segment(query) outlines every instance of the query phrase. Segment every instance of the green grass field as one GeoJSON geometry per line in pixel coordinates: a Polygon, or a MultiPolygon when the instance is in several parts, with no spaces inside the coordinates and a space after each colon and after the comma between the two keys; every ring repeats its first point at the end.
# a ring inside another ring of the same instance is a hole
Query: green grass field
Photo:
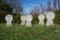
{"type": "Polygon", "coordinates": [[[18,24],[15,24],[11,27],[6,27],[5,24],[0,24],[0,40],[60,40],[60,25],[50,26],[51,27],[44,26],[34,25],[31,27],[22,26],[18,24]]]}

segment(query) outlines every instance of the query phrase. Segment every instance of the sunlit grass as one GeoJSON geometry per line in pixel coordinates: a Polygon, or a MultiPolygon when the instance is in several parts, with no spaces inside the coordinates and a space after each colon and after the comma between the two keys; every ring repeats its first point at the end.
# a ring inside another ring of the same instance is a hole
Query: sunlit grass
{"type": "Polygon", "coordinates": [[[21,26],[20,24],[12,24],[14,25],[10,27],[6,27],[5,24],[0,24],[0,40],[60,40],[60,25],[50,26],[51,27],[37,25],[33,25],[32,27],[21,26]]]}

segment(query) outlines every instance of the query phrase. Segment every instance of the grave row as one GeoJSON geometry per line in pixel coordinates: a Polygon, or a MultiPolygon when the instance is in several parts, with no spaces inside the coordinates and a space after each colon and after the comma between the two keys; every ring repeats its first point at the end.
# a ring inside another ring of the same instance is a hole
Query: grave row
{"type": "MultiPolygon", "coordinates": [[[[46,16],[47,19],[46,26],[53,26],[54,24],[53,20],[55,17],[55,13],[52,11],[50,11],[45,14],[47,15],[41,14],[40,13],[38,17],[39,21],[39,25],[44,25],[44,20],[46,16]]],[[[30,26],[31,28],[32,24],[33,16],[30,14],[26,14],[28,15],[22,15],[20,19],[21,19],[21,25],[23,25],[30,26]]],[[[12,26],[13,16],[11,15],[6,15],[5,19],[7,23],[6,22],[6,26],[12,26]]]]}

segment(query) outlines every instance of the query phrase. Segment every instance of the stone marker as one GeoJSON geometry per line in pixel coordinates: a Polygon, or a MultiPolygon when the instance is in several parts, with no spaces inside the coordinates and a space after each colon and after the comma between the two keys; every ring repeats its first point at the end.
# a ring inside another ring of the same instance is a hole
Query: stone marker
{"type": "Polygon", "coordinates": [[[26,17],[26,15],[22,15],[21,18],[21,25],[25,25],[26,17]]]}
{"type": "Polygon", "coordinates": [[[33,23],[31,23],[33,19],[33,16],[31,14],[27,14],[26,17],[26,26],[30,26],[31,28],[32,24],[33,23]]]}
{"type": "Polygon", "coordinates": [[[39,25],[44,25],[45,14],[44,16],[44,14],[40,14],[38,17],[39,21],[39,25]]]}
{"type": "Polygon", "coordinates": [[[54,25],[53,20],[55,17],[55,13],[53,11],[49,11],[49,13],[48,11],[46,15],[47,21],[46,26],[50,26],[54,25]]]}
{"type": "Polygon", "coordinates": [[[12,26],[13,16],[11,15],[6,15],[5,17],[6,23],[7,21],[6,26],[12,26]]]}

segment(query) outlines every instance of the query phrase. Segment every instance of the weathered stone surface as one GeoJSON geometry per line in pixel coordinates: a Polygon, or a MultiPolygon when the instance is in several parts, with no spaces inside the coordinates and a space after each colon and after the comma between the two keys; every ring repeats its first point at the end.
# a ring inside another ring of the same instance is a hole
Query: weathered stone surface
{"type": "Polygon", "coordinates": [[[31,14],[27,14],[26,17],[26,26],[32,26],[32,23],[31,23],[33,19],[33,16],[31,14]]]}
{"type": "Polygon", "coordinates": [[[46,26],[50,26],[54,25],[54,22],[53,21],[55,17],[55,13],[53,11],[49,11],[49,13],[48,11],[46,15],[47,21],[46,26]]]}
{"type": "Polygon", "coordinates": [[[13,16],[11,15],[6,15],[5,17],[6,23],[7,21],[6,26],[12,26],[13,16]]]}
{"type": "Polygon", "coordinates": [[[21,25],[25,25],[26,23],[25,24],[26,20],[26,15],[22,15],[21,18],[21,25]]]}
{"type": "Polygon", "coordinates": [[[44,25],[45,14],[44,16],[44,14],[40,14],[38,17],[39,21],[39,25],[44,25]]]}

